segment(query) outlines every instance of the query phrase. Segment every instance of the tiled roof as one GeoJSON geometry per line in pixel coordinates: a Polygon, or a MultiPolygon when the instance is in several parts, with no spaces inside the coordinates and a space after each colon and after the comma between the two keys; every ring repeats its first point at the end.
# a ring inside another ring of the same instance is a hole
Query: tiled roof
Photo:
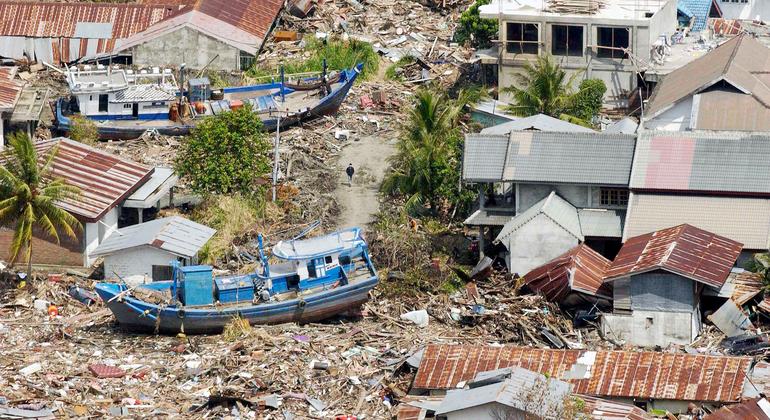
{"type": "Polygon", "coordinates": [[[660,269],[672,272],[701,283],[716,287],[722,287],[742,249],[742,244],[687,224],[676,226],[630,238],[625,242],[606,273],[606,280],[610,280],[654,270],[660,269]]]}
{"type": "Polygon", "coordinates": [[[770,64],[770,50],[750,35],[738,35],[703,56],[670,73],[657,85],[645,111],[646,119],[651,119],[680,101],[693,95],[722,81],[738,90],[754,96],[765,106],[770,106],[770,86],[766,70],[770,64]]]}
{"type": "Polygon", "coordinates": [[[681,353],[567,350],[524,348],[509,346],[497,347],[470,345],[429,345],[424,353],[412,387],[418,389],[453,389],[461,382],[470,380],[479,372],[516,366],[572,383],[574,393],[600,397],[654,399],[732,403],[740,400],[752,358],[738,357],[695,355],[681,353]]]}
{"type": "Polygon", "coordinates": [[[506,135],[513,131],[528,130],[560,132],[596,133],[592,129],[542,114],[539,114],[531,116],[517,119],[513,121],[504,123],[483,129],[480,134],[506,135]]]}
{"type": "Polygon", "coordinates": [[[624,238],[632,237],[679,224],[687,223],[742,243],[745,249],[760,250],[768,248],[770,235],[770,199],[760,198],[717,197],[647,194],[633,193],[630,199],[624,233],[624,238]]]}
{"type": "Polygon", "coordinates": [[[90,255],[108,255],[116,252],[141,246],[151,246],[184,257],[194,257],[198,252],[214,234],[215,230],[179,216],[172,216],[119,229],[107,237],[90,255]]]}
{"type": "Polygon", "coordinates": [[[549,195],[525,211],[517,215],[505,224],[503,228],[496,238],[495,241],[502,241],[535,218],[541,214],[546,216],[580,241],[584,240],[579,221],[577,209],[553,191],[549,195]]]}
{"type": "Polygon", "coordinates": [[[678,0],[678,7],[687,11],[696,18],[695,22],[692,28],[693,33],[694,32],[702,31],[706,26],[711,5],[714,0],[678,0]]]}
{"type": "Polygon", "coordinates": [[[23,83],[14,79],[17,69],[16,67],[0,67],[0,111],[12,111],[14,108],[21,94],[23,87],[23,83]]]}
{"type": "Polygon", "coordinates": [[[163,5],[145,5],[83,2],[70,3],[54,2],[36,2],[0,1],[0,35],[51,38],[125,38],[162,20],[174,13],[177,9],[163,5]],[[92,24],[104,24],[100,26],[92,24]]]}
{"type": "Polygon", "coordinates": [[[69,184],[80,188],[81,192],[79,197],[56,203],[59,207],[89,222],[97,221],[108,211],[113,208],[140,186],[153,173],[151,168],[90,147],[66,138],[58,138],[35,144],[39,161],[44,162],[51,148],[58,144],[58,152],[53,161],[51,175],[56,178],[62,178],[69,184]]]}
{"type": "Polygon", "coordinates": [[[634,149],[635,135],[598,133],[564,133],[533,131],[517,131],[511,133],[506,145],[505,136],[495,135],[467,135],[465,142],[464,167],[463,179],[467,181],[476,182],[505,181],[613,185],[628,185],[634,149]]]}
{"type": "Polygon", "coordinates": [[[746,135],[723,133],[647,131],[639,134],[629,188],[636,191],[674,191],[685,192],[700,191],[704,192],[752,195],[770,195],[770,177],[766,176],[770,171],[770,160],[756,158],[770,155],[770,136],[746,135]]]}
{"type": "Polygon", "coordinates": [[[523,277],[527,287],[533,291],[541,293],[550,301],[559,302],[568,294],[573,291],[595,296],[600,296],[612,299],[612,284],[603,281],[606,272],[610,266],[611,262],[585,244],[580,244],[575,248],[543,265],[532,270],[523,277]]]}

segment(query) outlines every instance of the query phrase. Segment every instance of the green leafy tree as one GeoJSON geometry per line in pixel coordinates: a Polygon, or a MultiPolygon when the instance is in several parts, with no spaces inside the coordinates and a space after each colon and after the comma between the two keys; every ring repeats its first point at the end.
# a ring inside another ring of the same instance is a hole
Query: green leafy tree
{"type": "Polygon", "coordinates": [[[51,176],[53,160],[59,148],[54,146],[44,158],[39,156],[32,141],[26,134],[18,133],[9,136],[9,148],[5,153],[5,162],[0,168],[0,226],[13,228],[14,235],[9,248],[9,263],[14,264],[22,251],[28,264],[28,272],[31,272],[33,230],[38,229],[59,243],[61,232],[74,239],[77,231],[82,229],[81,223],[69,213],[56,206],[57,201],[76,198],[80,193],[78,188],[68,184],[62,179],[56,179],[51,176]]]}
{"type": "Polygon", "coordinates": [[[446,199],[456,205],[468,197],[468,193],[458,189],[457,175],[462,154],[462,137],[459,128],[459,121],[468,96],[462,93],[459,100],[451,100],[443,93],[430,89],[421,89],[415,96],[414,106],[409,112],[408,122],[402,129],[398,145],[398,150],[392,161],[392,170],[384,180],[382,190],[393,195],[402,194],[407,197],[406,210],[411,213],[416,213],[427,204],[435,213],[441,200],[446,199]]]}
{"type": "Polygon", "coordinates": [[[179,175],[186,178],[193,191],[203,194],[211,193],[218,194],[242,193],[250,196],[259,190],[256,180],[270,171],[270,160],[268,156],[270,145],[266,134],[262,129],[262,123],[258,115],[252,111],[248,104],[236,110],[203,119],[182,144],[175,165],[176,170],[179,175]]]}
{"type": "Polygon", "coordinates": [[[68,134],[69,138],[78,142],[90,145],[94,144],[98,139],[98,129],[96,123],[89,118],[79,115],[71,116],[71,126],[68,134]]]}
{"type": "Polygon", "coordinates": [[[455,40],[460,43],[470,43],[471,46],[478,48],[489,48],[492,44],[492,40],[497,36],[498,30],[498,23],[496,19],[484,19],[480,17],[479,7],[490,3],[490,0],[475,0],[477,1],[461,14],[455,34],[455,40]]]}
{"type": "Polygon", "coordinates": [[[517,75],[517,83],[501,90],[512,95],[515,103],[509,106],[509,111],[518,116],[529,116],[541,113],[550,116],[586,126],[590,126],[589,120],[601,109],[601,96],[606,90],[603,81],[596,79],[583,81],[576,93],[573,89],[574,83],[580,73],[576,72],[569,76],[549,55],[542,55],[537,57],[535,64],[529,63],[524,66],[524,72],[517,75]]]}

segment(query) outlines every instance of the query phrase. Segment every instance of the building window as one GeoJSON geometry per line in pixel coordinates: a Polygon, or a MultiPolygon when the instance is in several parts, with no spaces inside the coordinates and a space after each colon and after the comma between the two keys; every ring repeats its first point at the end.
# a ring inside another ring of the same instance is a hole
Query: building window
{"type": "Polygon", "coordinates": [[[518,54],[538,54],[539,48],[539,24],[506,22],[506,52],[518,54]]]}
{"type": "Polygon", "coordinates": [[[123,107],[125,109],[130,109],[132,108],[132,104],[124,104],[123,107]]]}
{"type": "Polygon", "coordinates": [[[99,97],[98,111],[101,112],[108,112],[108,95],[106,94],[100,94],[99,97]]]}
{"type": "Polygon", "coordinates": [[[628,190],[618,189],[607,189],[603,188],[600,192],[600,199],[601,205],[606,206],[627,206],[629,194],[628,190]]]}
{"type": "Polygon", "coordinates": [[[250,69],[253,65],[255,60],[255,56],[242,51],[240,51],[239,56],[239,60],[240,70],[246,70],[250,69]]]}
{"type": "Polygon", "coordinates": [[[615,27],[597,27],[597,53],[598,57],[614,58],[619,59],[624,58],[628,58],[628,53],[622,49],[628,49],[630,45],[629,40],[629,28],[623,27],[613,28],[615,27]]]}
{"type": "Polygon", "coordinates": [[[582,26],[562,25],[552,25],[552,54],[559,56],[583,56],[583,33],[584,29],[582,26]]]}

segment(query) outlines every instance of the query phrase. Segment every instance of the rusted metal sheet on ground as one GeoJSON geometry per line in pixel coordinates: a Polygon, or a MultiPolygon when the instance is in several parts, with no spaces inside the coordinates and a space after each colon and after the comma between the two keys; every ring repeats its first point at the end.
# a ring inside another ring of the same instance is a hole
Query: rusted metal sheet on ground
{"type": "Polygon", "coordinates": [[[770,404],[765,398],[748,400],[742,403],[723,407],[707,417],[708,420],[770,420],[770,404]]]}
{"type": "Polygon", "coordinates": [[[722,287],[742,249],[743,244],[686,224],[669,228],[631,238],[626,241],[607,272],[606,279],[614,279],[657,269],[663,269],[714,287],[722,287]]]}
{"type": "Polygon", "coordinates": [[[752,359],[745,357],[736,357],[644,352],[564,350],[522,348],[509,346],[499,347],[464,345],[430,345],[426,349],[413,385],[417,389],[452,389],[462,382],[470,380],[479,372],[508,367],[518,366],[573,383],[573,392],[600,397],[614,397],[682,400],[686,401],[737,402],[742,394],[744,380],[752,359]]]}

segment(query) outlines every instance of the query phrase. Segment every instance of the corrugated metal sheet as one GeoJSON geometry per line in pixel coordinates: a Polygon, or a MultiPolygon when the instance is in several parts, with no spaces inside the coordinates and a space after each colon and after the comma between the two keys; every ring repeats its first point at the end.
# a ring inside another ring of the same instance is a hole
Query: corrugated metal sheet
{"type": "Polygon", "coordinates": [[[705,418],[711,420],[770,420],[770,403],[764,398],[750,400],[743,403],[725,406],[705,418]]]}
{"type": "Polygon", "coordinates": [[[711,286],[721,287],[727,278],[742,249],[743,244],[687,224],[684,224],[627,239],[605,275],[607,280],[614,279],[657,269],[663,269],[711,286]]]}
{"type": "Polygon", "coordinates": [[[625,226],[624,237],[632,237],[668,227],[686,223],[731,239],[743,243],[746,250],[767,250],[770,236],[770,200],[757,198],[686,196],[647,194],[634,193],[631,198],[625,226]]]}
{"type": "Polygon", "coordinates": [[[598,398],[586,395],[579,395],[575,397],[579,397],[585,404],[584,413],[588,415],[591,420],[645,420],[653,418],[640,408],[629,404],[625,404],[598,398]]]}
{"type": "Polygon", "coordinates": [[[646,110],[647,119],[651,119],[674,104],[697,93],[719,81],[723,80],[741,90],[747,91],[752,95],[758,98],[761,103],[770,105],[770,87],[762,81],[765,70],[770,64],[770,51],[757,40],[753,39],[751,35],[744,34],[734,37],[707,54],[670,73],[657,86],[646,110]]]}
{"type": "Polygon", "coordinates": [[[699,191],[703,192],[768,196],[770,192],[770,178],[764,175],[770,171],[770,161],[763,159],[756,159],[756,155],[770,155],[770,135],[742,135],[735,133],[707,132],[668,132],[648,131],[639,134],[629,188],[635,191],[667,191],[686,192],[699,191]]]}
{"type": "Polygon", "coordinates": [[[707,288],[704,292],[706,295],[732,299],[739,305],[743,305],[753,298],[762,291],[763,285],[763,275],[760,273],[756,273],[735,268],[731,272],[727,279],[720,289],[707,288]]]}
{"type": "Polygon", "coordinates": [[[696,18],[692,30],[694,32],[702,31],[706,26],[711,5],[714,0],[678,0],[678,8],[683,8],[696,18]]]}
{"type": "Polygon", "coordinates": [[[116,92],[115,99],[111,102],[119,103],[130,102],[167,101],[173,101],[176,97],[175,93],[163,88],[162,86],[156,85],[131,85],[126,89],[116,92]]]}
{"type": "Polygon", "coordinates": [[[603,282],[606,271],[610,268],[610,261],[593,250],[585,244],[581,244],[566,253],[543,265],[532,270],[524,276],[524,282],[531,290],[541,293],[550,301],[559,302],[568,294],[573,291],[612,299],[612,284],[603,282]]]}
{"type": "Polygon", "coordinates": [[[524,348],[508,346],[497,347],[466,345],[429,345],[424,352],[413,386],[417,389],[452,389],[460,382],[473,378],[478,372],[506,367],[517,366],[570,382],[575,393],[600,397],[654,399],[732,403],[740,400],[744,384],[752,359],[748,357],[736,357],[646,352],[563,350],[524,348]]]}
{"type": "Polygon", "coordinates": [[[502,241],[535,218],[542,214],[546,216],[580,241],[584,240],[580,226],[577,209],[553,191],[547,197],[535,204],[506,223],[496,238],[495,241],[502,241]]]}
{"type": "Polygon", "coordinates": [[[463,161],[463,179],[472,182],[492,182],[502,180],[509,144],[509,135],[494,135],[466,134],[465,137],[463,161]]]}
{"type": "Polygon", "coordinates": [[[579,209],[578,213],[582,234],[587,237],[618,238],[622,238],[622,232],[623,218],[619,211],[604,209],[579,209]]]}
{"type": "Polygon", "coordinates": [[[14,109],[23,89],[23,82],[14,80],[17,71],[17,67],[0,67],[0,112],[10,112],[14,109]]]}
{"type": "Polygon", "coordinates": [[[406,395],[400,399],[400,403],[397,407],[396,420],[423,420],[428,411],[434,411],[440,404],[443,400],[445,396],[422,396],[406,395]]]}
{"type": "Polygon", "coordinates": [[[502,226],[512,219],[513,215],[509,213],[499,213],[499,214],[489,210],[482,210],[480,209],[476,211],[464,221],[464,225],[475,226],[502,226]]]}
{"type": "Polygon", "coordinates": [[[540,182],[605,185],[628,185],[634,151],[636,135],[601,133],[563,133],[532,131],[516,131],[511,133],[507,149],[502,144],[502,136],[483,135],[479,134],[466,136],[464,161],[468,167],[483,168],[485,164],[490,163],[489,172],[484,171],[478,176],[472,171],[466,171],[463,178],[467,181],[479,181],[483,182],[500,181],[540,182]],[[495,179],[488,179],[497,175],[502,156],[505,161],[501,175],[495,179]],[[494,145],[486,142],[494,138],[494,145]]]}
{"type": "Polygon", "coordinates": [[[48,156],[48,152],[58,144],[58,152],[53,161],[51,176],[66,180],[69,184],[80,188],[81,192],[79,197],[56,203],[59,207],[89,222],[97,221],[108,211],[117,205],[141,185],[152,174],[152,169],[144,165],[122,159],[109,153],[92,148],[66,138],[57,138],[35,144],[40,162],[44,162],[48,156]]]}
{"type": "Polygon", "coordinates": [[[737,92],[715,90],[702,93],[698,95],[697,108],[693,113],[696,117],[694,129],[701,130],[759,131],[770,131],[770,108],[758,101],[756,97],[737,92]]]}
{"type": "Polygon", "coordinates": [[[260,38],[264,38],[268,32],[279,11],[283,6],[283,1],[278,0],[200,0],[195,4],[195,9],[222,22],[234,26],[260,38]]]}
{"type": "Polygon", "coordinates": [[[506,135],[514,131],[527,130],[563,132],[596,133],[592,129],[575,124],[546,115],[541,114],[531,116],[517,119],[514,121],[508,122],[490,127],[481,130],[481,134],[488,135],[506,135]]]}
{"type": "Polygon", "coordinates": [[[216,230],[178,216],[173,216],[123,228],[112,234],[99,245],[91,254],[95,256],[100,255],[109,255],[121,251],[141,246],[152,246],[183,257],[193,257],[214,234],[216,230]]]}

